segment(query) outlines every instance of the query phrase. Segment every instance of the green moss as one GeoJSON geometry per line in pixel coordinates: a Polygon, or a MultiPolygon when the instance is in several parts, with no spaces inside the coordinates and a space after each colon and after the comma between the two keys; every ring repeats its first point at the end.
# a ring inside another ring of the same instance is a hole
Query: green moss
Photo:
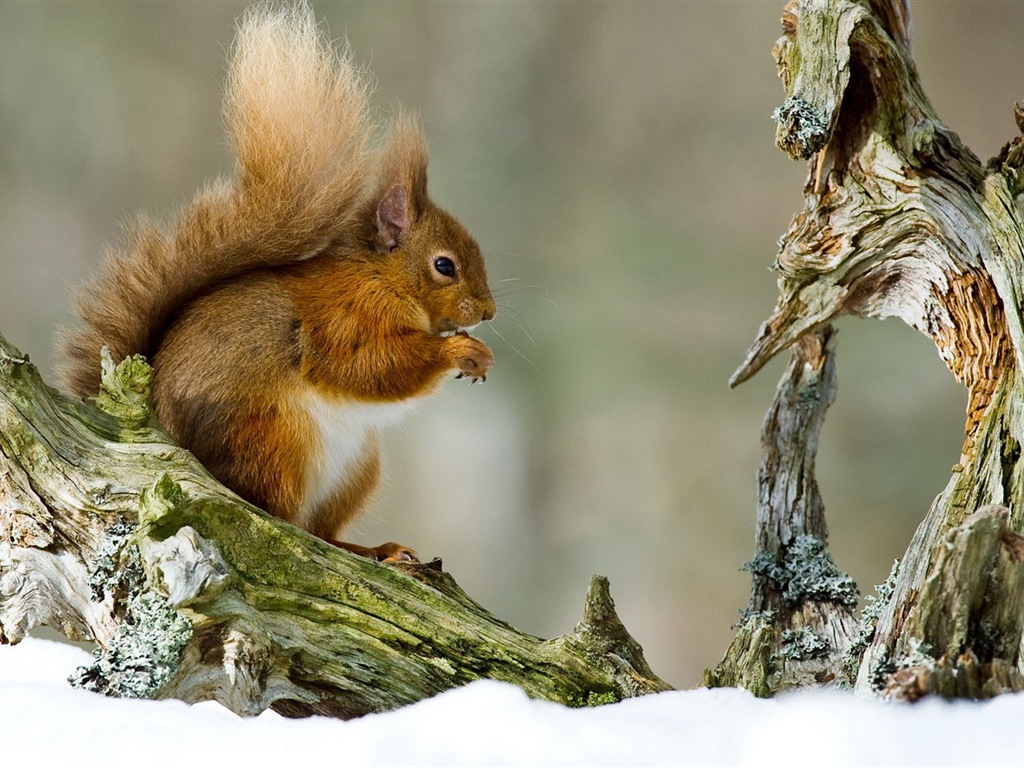
{"type": "Polygon", "coordinates": [[[733,641],[722,662],[713,668],[705,670],[703,685],[710,688],[721,687],[743,687],[759,698],[768,698],[774,695],[779,679],[777,667],[773,662],[772,649],[774,633],[772,612],[749,612],[743,620],[733,641]]]}
{"type": "Polygon", "coordinates": [[[609,690],[601,691],[590,690],[580,694],[572,693],[565,695],[565,705],[573,708],[594,707],[617,703],[623,698],[614,691],[609,690]]]}
{"type": "Polygon", "coordinates": [[[783,55],[783,64],[784,80],[783,84],[787,97],[792,96],[793,88],[797,78],[797,75],[803,62],[802,50],[797,40],[791,40],[785,48],[783,55]]]}
{"type": "Polygon", "coordinates": [[[593,707],[616,703],[622,699],[616,693],[611,691],[601,692],[590,691],[587,696],[586,703],[586,707],[593,707]]]}
{"type": "Polygon", "coordinates": [[[181,526],[177,522],[169,519],[170,515],[184,506],[186,499],[184,489],[165,472],[151,488],[144,488],[140,493],[140,501],[139,522],[142,526],[160,528],[163,533],[168,535],[181,526]]]}
{"type": "Polygon", "coordinates": [[[100,409],[117,418],[129,429],[134,429],[149,425],[154,421],[151,398],[151,390],[153,371],[142,355],[136,355],[129,357],[115,365],[108,350],[104,347],[101,357],[101,387],[95,403],[100,409]]]}

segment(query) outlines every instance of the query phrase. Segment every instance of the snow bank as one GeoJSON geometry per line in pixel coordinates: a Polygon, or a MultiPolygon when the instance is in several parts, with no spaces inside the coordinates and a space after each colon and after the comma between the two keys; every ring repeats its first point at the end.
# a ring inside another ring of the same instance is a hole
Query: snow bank
{"type": "Polygon", "coordinates": [[[178,702],[117,700],[69,688],[65,677],[90,658],[80,648],[32,637],[17,646],[0,646],[0,764],[101,766],[228,765],[302,766],[326,761],[327,765],[610,765],[1020,765],[1022,748],[1013,736],[1024,718],[1024,696],[1004,696],[990,702],[950,704],[936,700],[906,707],[859,699],[842,692],[802,692],[764,701],[738,690],[697,690],[667,693],[589,710],[574,710],[529,699],[513,686],[483,681],[391,713],[344,722],[320,718],[290,721],[270,712],[244,721],[213,702],[190,706],[178,702]]]}

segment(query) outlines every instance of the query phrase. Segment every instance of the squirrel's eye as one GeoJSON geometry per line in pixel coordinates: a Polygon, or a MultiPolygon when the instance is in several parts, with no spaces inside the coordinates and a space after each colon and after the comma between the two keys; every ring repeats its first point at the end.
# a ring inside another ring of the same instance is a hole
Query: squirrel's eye
{"type": "Polygon", "coordinates": [[[447,257],[442,256],[434,259],[433,266],[436,272],[445,277],[454,277],[456,272],[456,267],[454,261],[447,257]]]}

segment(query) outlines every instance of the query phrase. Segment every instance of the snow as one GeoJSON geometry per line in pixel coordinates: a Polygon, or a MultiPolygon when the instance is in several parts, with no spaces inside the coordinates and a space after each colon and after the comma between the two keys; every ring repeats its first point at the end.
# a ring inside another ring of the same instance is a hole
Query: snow
{"type": "Polygon", "coordinates": [[[1024,695],[1007,695],[982,703],[927,701],[911,706],[861,699],[840,691],[804,691],[761,701],[741,690],[726,689],[671,692],[592,709],[571,709],[529,699],[513,686],[483,681],[397,711],[344,722],[320,717],[290,721],[271,712],[244,720],[212,702],[189,706],[177,701],[118,700],[70,688],[65,678],[90,656],[77,646],[31,637],[16,646],[0,646],[0,759],[3,765],[147,766],[182,765],[309,765],[319,762],[340,766],[381,765],[436,766],[490,765],[615,766],[646,765],[1019,765],[1021,748],[1014,735],[1024,718],[1024,695]]]}

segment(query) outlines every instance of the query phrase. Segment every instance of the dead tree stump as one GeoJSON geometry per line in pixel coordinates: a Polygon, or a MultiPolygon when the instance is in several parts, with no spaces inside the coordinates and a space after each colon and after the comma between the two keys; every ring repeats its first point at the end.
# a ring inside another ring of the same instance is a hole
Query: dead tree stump
{"type": "MultiPolygon", "coordinates": [[[[984,165],[937,116],[921,87],[909,48],[909,6],[901,0],[798,0],[785,6],[782,36],[773,50],[787,96],[776,112],[778,146],[794,158],[809,160],[804,206],[782,238],[775,264],[781,296],[730,383],[741,384],[780,351],[792,346],[792,361],[766,420],[751,603],[738,636],[721,664],[707,675],[708,684],[742,684],[763,695],[807,682],[806,671],[817,681],[844,680],[858,688],[909,700],[933,693],[949,697],[980,697],[1024,689],[1021,671],[1024,468],[1020,443],[1024,437],[1024,320],[1024,137],[1018,135],[984,165]],[[776,596],[794,548],[804,535],[824,543],[824,519],[813,481],[813,461],[823,404],[831,395],[827,358],[823,364],[807,351],[829,347],[829,322],[844,314],[873,318],[897,317],[932,339],[951,373],[968,389],[968,407],[962,456],[948,484],[928,510],[896,572],[853,630],[848,592],[803,593],[790,605],[776,596]],[[793,641],[803,626],[815,634],[802,647],[818,654],[816,665],[793,656],[793,641]]],[[[1024,107],[1014,109],[1018,127],[1024,132],[1024,107]]]]}

